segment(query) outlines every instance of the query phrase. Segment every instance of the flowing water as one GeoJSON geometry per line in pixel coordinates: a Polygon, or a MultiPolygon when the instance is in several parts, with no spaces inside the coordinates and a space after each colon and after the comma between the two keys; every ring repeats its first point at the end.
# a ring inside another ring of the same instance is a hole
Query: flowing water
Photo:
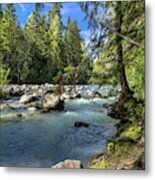
{"type": "MultiPolygon", "coordinates": [[[[60,112],[54,111],[50,113],[42,114],[39,112],[27,112],[26,107],[20,110],[24,115],[20,120],[14,119],[6,123],[1,123],[0,132],[0,165],[3,166],[46,167],[49,167],[54,164],[60,161],[67,159],[76,159],[81,160],[84,167],[87,168],[87,166],[89,159],[98,154],[102,152],[105,148],[107,142],[116,132],[115,124],[117,121],[107,116],[107,112],[102,106],[102,104],[110,102],[114,100],[110,98],[108,99],[89,99],[91,100],[82,99],[66,100],[65,105],[65,110],[60,112]],[[73,126],[76,121],[80,121],[85,122],[91,125],[87,128],[78,128],[73,126]]],[[[9,111],[3,111],[0,113],[7,113],[7,114],[15,112],[15,110],[11,110],[9,111]]],[[[13,100],[14,104],[18,107],[18,101],[13,100]]]]}

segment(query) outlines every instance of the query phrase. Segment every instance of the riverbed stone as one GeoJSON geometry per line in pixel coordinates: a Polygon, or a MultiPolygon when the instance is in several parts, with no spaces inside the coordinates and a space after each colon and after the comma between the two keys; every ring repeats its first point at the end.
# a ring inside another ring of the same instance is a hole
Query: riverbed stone
{"type": "Polygon", "coordinates": [[[29,106],[28,111],[34,112],[32,111],[37,111],[37,108],[35,107],[30,107],[29,106]]]}
{"type": "Polygon", "coordinates": [[[44,95],[46,96],[43,97],[42,106],[43,108],[47,110],[47,109],[50,110],[63,110],[64,108],[64,102],[63,98],[62,98],[59,96],[53,93],[50,93],[50,92],[44,95]]]}
{"type": "Polygon", "coordinates": [[[10,105],[8,104],[3,103],[5,104],[1,103],[0,103],[0,110],[6,110],[10,109],[10,105]]]}
{"type": "Polygon", "coordinates": [[[19,102],[25,104],[30,103],[34,101],[38,100],[38,96],[35,94],[30,95],[26,94],[25,94],[22,96],[21,97],[19,102]]]}
{"type": "Polygon", "coordinates": [[[20,96],[24,94],[25,93],[21,90],[21,86],[15,85],[17,86],[12,87],[9,92],[9,95],[12,96],[20,96]]]}
{"type": "Polygon", "coordinates": [[[82,164],[80,160],[73,160],[67,159],[67,160],[60,162],[50,167],[53,168],[57,168],[72,169],[81,169],[82,168],[82,164]]]}

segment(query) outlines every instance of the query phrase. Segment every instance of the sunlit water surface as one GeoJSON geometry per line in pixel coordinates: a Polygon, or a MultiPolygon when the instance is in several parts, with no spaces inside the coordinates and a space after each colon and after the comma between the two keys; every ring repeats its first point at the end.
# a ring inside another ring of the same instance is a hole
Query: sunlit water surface
{"type": "MultiPolygon", "coordinates": [[[[87,168],[89,159],[98,154],[102,152],[105,148],[107,142],[116,132],[115,124],[117,121],[107,116],[107,113],[105,109],[103,109],[102,104],[106,103],[110,103],[114,99],[110,98],[108,99],[92,99],[88,100],[82,99],[69,100],[65,102],[65,110],[60,112],[53,111],[53,112],[45,114],[41,114],[40,112],[29,112],[25,109],[19,109],[19,111],[23,112],[24,116],[23,120],[18,120],[13,119],[7,123],[1,123],[0,132],[0,166],[13,166],[36,167],[49,167],[54,164],[60,161],[67,159],[76,159],[81,160],[84,167],[87,168]],[[74,127],[74,122],[79,121],[85,122],[91,125],[87,128],[78,128],[74,127]]],[[[18,110],[18,101],[9,101],[14,103],[18,110]]],[[[10,111],[4,111],[0,113],[12,113],[16,110],[10,111]]]]}

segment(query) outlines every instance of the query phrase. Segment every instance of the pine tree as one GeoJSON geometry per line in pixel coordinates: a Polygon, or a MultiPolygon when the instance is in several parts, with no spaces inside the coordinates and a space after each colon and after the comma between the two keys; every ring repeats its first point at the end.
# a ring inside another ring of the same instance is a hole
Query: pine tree
{"type": "Polygon", "coordinates": [[[76,20],[71,20],[69,16],[67,23],[65,34],[65,46],[66,52],[67,64],[69,65],[73,65],[71,66],[76,67],[79,63],[81,61],[82,47],[82,40],[80,36],[80,30],[77,24],[76,20]]]}
{"type": "Polygon", "coordinates": [[[26,68],[28,72],[25,75],[25,80],[30,82],[33,83],[42,83],[45,81],[44,72],[46,64],[45,53],[46,46],[45,45],[45,33],[47,29],[47,24],[45,16],[41,16],[40,13],[40,12],[43,7],[40,3],[38,3],[35,5],[35,9],[28,18],[27,22],[26,23],[24,31],[26,36],[28,49],[27,50],[28,59],[25,63],[26,68]]]}
{"type": "Polygon", "coordinates": [[[17,22],[17,17],[15,13],[15,9],[13,4],[6,4],[4,8],[4,12],[1,21],[1,53],[0,51],[1,62],[4,66],[5,65],[10,68],[10,76],[11,82],[16,83],[17,81],[17,74],[16,67],[18,62],[17,61],[15,56],[16,48],[18,44],[17,43],[18,36],[17,32],[19,28],[17,22]]]}
{"type": "Polygon", "coordinates": [[[79,66],[82,61],[83,50],[82,49],[82,39],[80,36],[80,30],[77,24],[77,21],[75,20],[71,20],[69,16],[67,23],[67,25],[66,27],[64,40],[65,48],[65,60],[66,64],[65,73],[66,78],[65,78],[68,83],[79,83],[81,78],[81,74],[79,74],[80,70],[80,67],[83,67],[81,66],[79,66]]]}
{"type": "Polygon", "coordinates": [[[60,10],[62,6],[61,3],[52,3],[52,8],[49,12],[48,15],[48,19],[49,25],[48,30],[46,34],[46,40],[47,50],[46,54],[47,60],[47,73],[46,77],[47,81],[51,82],[52,80],[56,83],[57,78],[57,74],[59,74],[59,72],[63,71],[64,64],[63,63],[63,43],[62,30],[62,26],[61,15],[60,10]]]}

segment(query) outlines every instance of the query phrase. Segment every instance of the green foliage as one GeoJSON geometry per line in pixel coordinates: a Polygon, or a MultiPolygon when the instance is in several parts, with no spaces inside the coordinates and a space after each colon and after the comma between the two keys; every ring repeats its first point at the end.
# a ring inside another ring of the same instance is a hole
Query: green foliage
{"type": "Polygon", "coordinates": [[[77,24],[76,20],[71,20],[69,17],[68,20],[66,28],[64,40],[65,54],[65,60],[66,66],[64,70],[65,83],[74,84],[87,83],[91,73],[91,65],[90,61],[87,57],[82,46],[82,40],[80,36],[80,30],[77,24]]]}
{"type": "Polygon", "coordinates": [[[145,115],[145,111],[143,103],[140,102],[138,103],[131,99],[132,100],[130,100],[124,104],[124,106],[127,110],[126,116],[123,118],[125,118],[132,122],[137,121],[141,119],[143,119],[144,115],[145,115]]]}
{"type": "Polygon", "coordinates": [[[19,28],[16,22],[17,18],[15,14],[15,9],[13,5],[14,4],[6,4],[5,9],[0,20],[0,30],[1,34],[0,39],[0,63],[1,63],[7,67],[11,68],[10,69],[10,75],[11,81],[12,81],[16,80],[16,71],[15,69],[17,60],[16,59],[16,51],[18,35],[17,32],[19,28]]]}
{"type": "Polygon", "coordinates": [[[4,85],[9,83],[9,79],[8,78],[10,71],[10,69],[6,69],[3,65],[0,65],[0,85],[4,85]]]}
{"type": "Polygon", "coordinates": [[[47,14],[42,15],[41,12],[44,8],[44,4],[36,3],[34,10],[28,17],[25,25],[23,29],[18,25],[17,19],[16,10],[13,4],[0,5],[0,29],[1,33],[0,40],[0,62],[10,69],[10,75],[9,75],[11,83],[24,83],[39,84],[47,82],[54,83],[58,83],[58,78],[60,73],[65,73],[66,80],[65,81],[66,83],[87,83],[88,77],[88,72],[90,75],[90,71],[84,71],[85,67],[84,63],[89,64],[88,58],[84,57],[84,53],[82,47],[82,40],[80,36],[80,30],[77,24],[76,20],[69,20],[66,29],[62,22],[61,12],[62,4],[60,3],[51,3],[51,8],[47,14]],[[77,81],[72,82],[73,78],[69,78],[70,74],[72,77],[72,72],[68,72],[67,67],[71,65],[76,71],[73,76],[77,81]],[[79,63],[84,62],[81,64],[79,63]]]}
{"type": "Polygon", "coordinates": [[[75,20],[71,20],[69,17],[68,20],[66,28],[64,41],[65,45],[65,55],[67,60],[67,64],[72,66],[75,67],[81,62],[82,50],[82,40],[79,33],[80,33],[80,30],[77,24],[77,21],[75,20]]]}
{"type": "MultiPolygon", "coordinates": [[[[48,16],[49,26],[48,30],[45,35],[45,40],[47,47],[46,55],[47,59],[47,78],[46,76],[47,81],[49,81],[59,73],[59,71],[63,71],[63,43],[62,28],[61,15],[60,13],[61,3],[53,3],[53,6],[51,11],[50,9],[48,16]]],[[[55,80],[54,83],[57,83],[55,80]]]]}
{"type": "Polygon", "coordinates": [[[134,91],[134,97],[137,99],[144,99],[144,81],[145,83],[144,72],[144,1],[126,1],[122,2],[102,2],[82,3],[82,8],[86,13],[86,15],[89,20],[90,27],[92,28],[92,37],[91,46],[94,54],[98,53],[97,59],[93,67],[93,74],[89,82],[95,83],[104,84],[102,83],[119,84],[123,87],[120,88],[123,90],[124,84],[134,91]],[[118,61],[118,39],[120,43],[119,50],[122,45],[122,57],[121,63],[118,61]],[[123,80],[122,75],[124,72],[124,83],[127,79],[126,83],[123,84],[123,80]],[[104,14],[101,13],[101,9],[105,10],[104,14]],[[125,73],[121,67],[124,66],[125,73]]]}

